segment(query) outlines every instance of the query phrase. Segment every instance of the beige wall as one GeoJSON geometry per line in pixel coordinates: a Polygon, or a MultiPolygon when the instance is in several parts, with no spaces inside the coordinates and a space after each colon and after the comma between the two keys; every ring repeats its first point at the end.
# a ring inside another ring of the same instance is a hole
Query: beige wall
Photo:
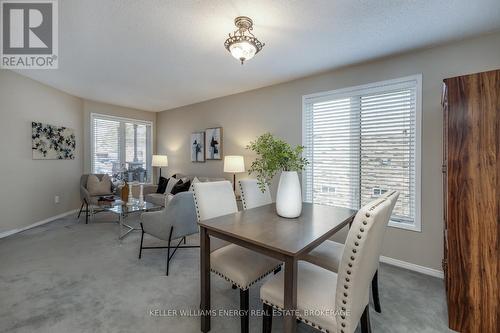
{"type": "Polygon", "coordinates": [[[33,224],[80,207],[79,180],[82,173],[90,171],[90,143],[89,130],[90,116],[92,112],[129,118],[153,121],[153,146],[156,141],[156,113],[122,107],[81,99],[42,84],[8,70],[0,70],[0,153],[2,157],[0,163],[0,226],[0,235],[29,226],[33,224]],[[73,128],[75,132],[77,145],[74,160],[32,160],[31,145],[31,121],[38,121],[73,128]],[[54,198],[57,194],[60,198],[60,203],[55,205],[54,198]]]}
{"type": "Polygon", "coordinates": [[[79,178],[83,169],[83,126],[82,117],[83,103],[81,99],[59,91],[7,70],[0,70],[0,213],[0,233],[25,227],[53,216],[75,209],[79,206],[79,178]],[[73,128],[76,136],[76,151],[74,160],[32,160],[31,141],[31,121],[36,121],[73,128]],[[60,204],[55,204],[54,199],[56,195],[60,195],[60,204]]]}
{"type": "Polygon", "coordinates": [[[500,68],[500,32],[481,37],[349,67],[294,81],[162,112],[157,117],[158,153],[167,153],[169,158],[169,173],[180,172],[199,175],[222,176],[223,162],[190,163],[189,136],[191,132],[221,125],[224,129],[224,154],[246,154],[246,164],[250,163],[252,157],[244,148],[248,142],[264,132],[269,131],[293,144],[301,144],[301,99],[302,95],[396,78],[419,73],[423,73],[422,177],[422,233],[392,228],[388,229],[385,239],[383,255],[434,269],[441,270],[442,246],[442,197],[441,174],[442,116],[440,102],[442,80],[448,77],[500,68]]]}
{"type": "Polygon", "coordinates": [[[89,100],[84,100],[83,105],[83,118],[84,122],[83,126],[84,132],[84,140],[85,144],[84,149],[84,169],[86,173],[91,172],[91,159],[90,128],[90,121],[91,113],[95,113],[122,117],[153,122],[153,152],[155,152],[156,142],[156,117],[157,113],[135,109],[128,108],[114,105],[97,102],[89,100]]]}

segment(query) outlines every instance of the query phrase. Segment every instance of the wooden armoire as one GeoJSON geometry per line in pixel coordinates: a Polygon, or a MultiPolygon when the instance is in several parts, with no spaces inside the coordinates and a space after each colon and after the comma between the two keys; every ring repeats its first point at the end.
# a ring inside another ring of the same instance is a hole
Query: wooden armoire
{"type": "Polygon", "coordinates": [[[464,333],[500,333],[500,162],[500,70],[486,72],[445,79],[443,87],[444,135],[443,181],[444,189],[444,252],[443,267],[445,278],[448,308],[449,326],[453,330],[464,333]]]}

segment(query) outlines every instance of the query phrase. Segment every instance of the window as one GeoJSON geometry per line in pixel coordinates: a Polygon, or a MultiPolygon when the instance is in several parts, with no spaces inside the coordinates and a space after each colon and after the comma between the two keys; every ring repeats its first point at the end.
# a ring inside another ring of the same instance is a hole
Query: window
{"type": "Polygon", "coordinates": [[[152,142],[152,123],[150,122],[122,118],[92,113],[91,116],[91,140],[92,172],[109,174],[112,177],[129,181],[151,182],[152,142]]]}
{"type": "Polygon", "coordinates": [[[331,186],[323,185],[322,188],[322,192],[327,193],[335,193],[336,189],[335,187],[331,186]]]}
{"type": "Polygon", "coordinates": [[[372,189],[372,197],[375,198],[379,197],[379,196],[384,194],[387,193],[388,190],[386,189],[382,189],[378,187],[372,189]]]}
{"type": "Polygon", "coordinates": [[[394,210],[389,225],[412,230],[420,231],[420,134],[421,112],[421,75],[414,76],[333,91],[303,96],[303,144],[306,148],[305,156],[310,162],[303,176],[305,201],[318,204],[342,206],[357,209],[390,190],[399,190],[400,196],[394,210]]]}

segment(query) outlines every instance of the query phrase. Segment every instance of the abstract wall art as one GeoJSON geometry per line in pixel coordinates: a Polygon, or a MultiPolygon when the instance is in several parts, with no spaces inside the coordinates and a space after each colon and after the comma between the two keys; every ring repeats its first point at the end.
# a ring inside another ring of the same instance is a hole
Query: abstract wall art
{"type": "Polygon", "coordinates": [[[56,159],[63,160],[71,160],[75,158],[75,154],[76,140],[74,130],[66,127],[57,126],[36,122],[32,122],[32,158],[35,160],[52,160],[56,159]]]}
{"type": "Polygon", "coordinates": [[[218,127],[216,128],[209,128],[205,130],[206,146],[205,151],[206,149],[206,160],[222,160],[222,127],[218,127]]]}
{"type": "Polygon", "coordinates": [[[191,134],[191,140],[190,144],[191,150],[191,162],[205,162],[205,132],[196,132],[191,134]]]}

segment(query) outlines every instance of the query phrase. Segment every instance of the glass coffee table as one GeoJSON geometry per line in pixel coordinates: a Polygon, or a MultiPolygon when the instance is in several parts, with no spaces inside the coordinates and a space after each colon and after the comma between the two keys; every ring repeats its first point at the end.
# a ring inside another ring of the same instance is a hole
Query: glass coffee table
{"type": "Polygon", "coordinates": [[[124,202],[118,199],[108,205],[99,205],[99,208],[105,211],[113,213],[118,215],[120,228],[119,235],[120,240],[127,236],[131,232],[135,230],[142,230],[139,228],[135,228],[131,226],[124,221],[130,214],[158,210],[162,208],[161,206],[145,201],[142,205],[139,204],[139,200],[135,199],[133,200],[133,204],[131,205],[124,202]]]}

